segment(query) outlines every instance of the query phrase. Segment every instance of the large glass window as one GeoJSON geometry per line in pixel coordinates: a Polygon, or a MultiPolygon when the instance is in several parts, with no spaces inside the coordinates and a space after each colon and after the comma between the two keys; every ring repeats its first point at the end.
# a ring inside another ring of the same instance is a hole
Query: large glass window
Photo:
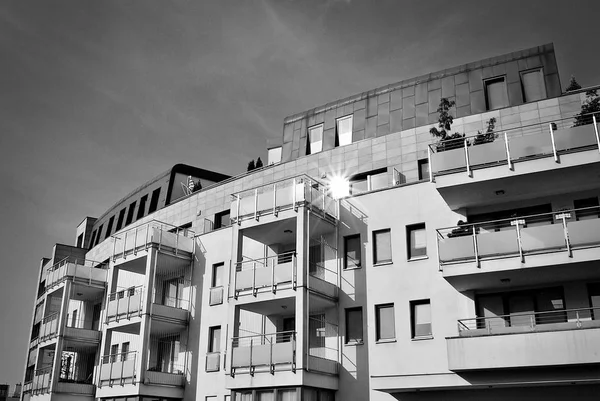
{"type": "Polygon", "coordinates": [[[161,188],[156,188],[152,193],[151,199],[149,207],[148,213],[151,213],[157,210],[158,206],[158,204],[161,188]]]}
{"type": "Polygon", "coordinates": [[[362,307],[356,307],[354,308],[347,308],[345,311],[346,324],[345,343],[363,343],[363,328],[362,307]]]}
{"type": "Polygon", "coordinates": [[[116,229],[116,231],[119,231],[123,226],[123,224],[125,216],[126,208],[123,208],[119,213],[116,229]]]}
{"type": "Polygon", "coordinates": [[[352,143],[352,130],[353,116],[347,116],[337,119],[336,124],[336,128],[337,130],[336,135],[337,146],[343,146],[348,145],[352,143]]]}
{"type": "Polygon", "coordinates": [[[145,207],[148,197],[148,195],[144,195],[144,196],[140,198],[140,202],[136,218],[136,220],[138,220],[144,216],[145,211],[145,207]]]}
{"type": "Polygon", "coordinates": [[[521,79],[523,92],[524,102],[530,102],[540,100],[546,98],[546,91],[543,72],[540,68],[535,70],[526,71],[521,73],[521,79]]]}
{"type": "Polygon", "coordinates": [[[390,340],[395,338],[395,327],[394,304],[387,304],[383,305],[375,305],[376,317],[376,341],[385,340],[390,340]]]}
{"type": "Polygon", "coordinates": [[[208,352],[220,352],[221,332],[221,326],[215,326],[209,328],[209,347],[208,352]]]}
{"type": "Polygon", "coordinates": [[[427,238],[425,225],[425,223],[418,224],[407,226],[407,248],[408,260],[423,257],[427,255],[427,238]]]}
{"type": "Polygon", "coordinates": [[[111,216],[108,223],[107,228],[105,235],[105,239],[109,236],[112,230],[114,222],[114,216],[111,216]]]}
{"type": "Polygon", "coordinates": [[[487,106],[487,110],[492,110],[501,108],[509,106],[508,97],[505,79],[504,77],[498,77],[491,79],[485,81],[485,94],[487,106]]]}
{"type": "Polygon", "coordinates": [[[356,268],[361,266],[361,249],[362,247],[360,239],[360,234],[357,234],[344,237],[344,268],[356,268]]]}
{"type": "Polygon", "coordinates": [[[323,124],[315,126],[308,129],[308,134],[309,154],[317,153],[322,151],[323,141],[323,124]]]}
{"type": "Polygon", "coordinates": [[[431,307],[430,300],[411,301],[411,316],[412,338],[432,337],[431,307]]]}
{"type": "Polygon", "coordinates": [[[373,231],[373,263],[376,264],[390,262],[392,261],[391,238],[391,229],[384,229],[384,230],[373,231]]]}

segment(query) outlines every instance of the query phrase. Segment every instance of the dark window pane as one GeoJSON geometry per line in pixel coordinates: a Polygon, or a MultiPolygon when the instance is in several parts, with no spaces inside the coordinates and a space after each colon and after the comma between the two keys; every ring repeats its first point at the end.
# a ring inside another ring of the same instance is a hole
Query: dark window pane
{"type": "Polygon", "coordinates": [[[384,230],[373,232],[374,248],[374,264],[385,262],[388,262],[392,260],[391,247],[391,231],[388,229],[384,230]]]}
{"type": "Polygon", "coordinates": [[[356,235],[348,236],[344,238],[344,253],[344,268],[361,267],[361,250],[360,235],[358,234],[356,235]]]}
{"type": "Polygon", "coordinates": [[[362,308],[350,308],[346,309],[346,336],[345,341],[346,343],[353,342],[362,342],[363,340],[362,308]]]}
{"type": "Polygon", "coordinates": [[[376,306],[376,336],[377,340],[394,339],[395,337],[395,324],[394,307],[392,303],[387,305],[380,305],[376,306]]]}

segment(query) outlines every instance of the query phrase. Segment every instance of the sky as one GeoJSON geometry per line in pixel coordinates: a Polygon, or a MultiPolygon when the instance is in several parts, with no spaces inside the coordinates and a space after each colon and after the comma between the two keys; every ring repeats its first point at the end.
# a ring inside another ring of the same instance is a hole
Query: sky
{"type": "Polygon", "coordinates": [[[281,137],[284,117],[342,98],[411,77],[542,44],[554,42],[563,88],[573,73],[583,87],[600,84],[600,56],[594,45],[600,1],[522,1],[264,0],[215,0],[175,1],[158,0],[100,1],[62,0],[3,0],[0,4],[0,182],[4,183],[0,192],[0,270],[0,384],[21,382],[27,350],[40,258],[50,256],[54,243],[74,244],[75,229],[85,216],[99,216],[128,192],[179,162],[232,175],[243,173],[249,160],[259,157],[266,161],[266,140],[281,137]]]}

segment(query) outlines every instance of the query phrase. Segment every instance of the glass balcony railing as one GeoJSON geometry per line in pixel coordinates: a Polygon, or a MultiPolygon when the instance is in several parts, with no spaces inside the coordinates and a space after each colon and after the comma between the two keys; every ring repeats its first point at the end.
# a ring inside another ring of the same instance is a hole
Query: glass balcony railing
{"type": "Polygon", "coordinates": [[[326,185],[307,176],[303,175],[297,177],[276,182],[261,186],[257,188],[243,191],[232,195],[231,214],[231,221],[239,223],[247,219],[258,219],[265,215],[276,215],[281,211],[307,205],[320,211],[334,219],[338,217],[338,210],[337,203],[330,195],[326,185]]]}
{"type": "Polygon", "coordinates": [[[481,260],[511,257],[520,257],[523,263],[527,255],[555,252],[566,252],[572,255],[574,251],[584,248],[600,247],[600,207],[591,207],[501,220],[472,224],[467,224],[437,230],[437,240],[440,269],[446,265],[475,262],[479,264],[481,260]]]}
{"type": "Polygon", "coordinates": [[[137,351],[130,352],[113,354],[104,356],[102,356],[99,371],[99,379],[98,388],[106,385],[110,386],[114,385],[135,384],[136,382],[136,369],[137,351]]]}
{"type": "Polygon", "coordinates": [[[272,292],[277,292],[277,285],[289,284],[295,289],[297,282],[297,260],[295,250],[265,258],[244,261],[236,263],[235,283],[234,285],[236,298],[242,291],[252,291],[253,296],[261,289],[265,289],[270,288],[272,292]]]}
{"type": "Polygon", "coordinates": [[[135,316],[141,316],[143,308],[145,293],[143,286],[136,286],[109,294],[108,297],[106,317],[107,322],[115,321],[117,322],[121,319],[128,319],[135,316]]]}
{"type": "Polygon", "coordinates": [[[253,373],[257,367],[267,368],[272,374],[275,370],[277,365],[288,365],[291,370],[295,371],[296,365],[296,332],[292,331],[287,331],[269,334],[238,337],[232,338],[231,357],[231,374],[233,377],[238,369],[247,369],[249,373],[253,373]]]}
{"type": "Polygon", "coordinates": [[[60,312],[54,312],[44,317],[40,328],[39,337],[39,341],[45,341],[53,338],[58,335],[58,326],[59,322],[60,312]]]}
{"type": "Polygon", "coordinates": [[[32,386],[31,385],[33,395],[37,395],[47,393],[49,393],[51,389],[52,377],[52,365],[44,368],[36,370],[33,377],[32,386]]]}
{"type": "Polygon", "coordinates": [[[574,118],[568,118],[492,132],[467,136],[457,139],[442,141],[429,146],[430,160],[430,178],[441,175],[466,171],[470,176],[472,170],[506,164],[512,171],[514,163],[536,158],[553,157],[558,163],[560,154],[583,151],[593,149],[600,151],[600,137],[598,123],[600,123],[600,113],[585,115],[583,123],[587,125],[574,126],[574,118]]]}
{"type": "Polygon", "coordinates": [[[46,278],[45,283],[46,289],[56,286],[68,278],[75,279],[75,280],[85,282],[89,285],[93,283],[103,284],[107,282],[108,272],[108,266],[94,261],[86,260],[79,260],[68,257],[46,269],[46,278]]]}
{"type": "Polygon", "coordinates": [[[138,251],[147,250],[150,246],[155,246],[160,250],[169,250],[176,254],[176,255],[182,251],[191,254],[194,250],[194,232],[186,228],[182,228],[158,221],[153,220],[149,222],[126,230],[113,235],[113,261],[120,257],[125,257],[131,254],[135,255],[138,251]]]}
{"type": "Polygon", "coordinates": [[[506,315],[490,316],[458,320],[458,332],[460,337],[484,336],[489,335],[508,334],[570,330],[586,328],[600,328],[600,307],[596,308],[560,309],[549,311],[537,311],[523,312],[506,315]]]}

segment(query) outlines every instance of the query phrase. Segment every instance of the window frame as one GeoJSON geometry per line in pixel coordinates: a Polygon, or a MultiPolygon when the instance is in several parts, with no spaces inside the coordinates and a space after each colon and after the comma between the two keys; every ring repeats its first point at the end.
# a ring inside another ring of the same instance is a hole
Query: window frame
{"type": "Polygon", "coordinates": [[[139,203],[138,210],[136,216],[136,221],[144,217],[145,210],[146,204],[148,200],[148,194],[146,194],[140,198],[139,203]]]}
{"type": "Polygon", "coordinates": [[[510,101],[508,95],[508,90],[507,79],[506,75],[497,76],[488,78],[483,80],[484,95],[485,101],[486,111],[498,110],[506,107],[510,107],[510,101]],[[494,108],[490,108],[489,96],[488,91],[488,85],[501,80],[503,81],[504,87],[504,93],[506,96],[506,105],[504,106],[494,108]]]}
{"type": "Polygon", "coordinates": [[[148,212],[148,214],[155,212],[158,208],[159,198],[160,200],[161,187],[159,187],[152,191],[150,201],[148,212]]]}
{"type": "Polygon", "coordinates": [[[323,151],[324,127],[324,123],[319,123],[307,128],[307,155],[319,153],[323,151]],[[320,139],[321,145],[319,150],[317,150],[313,151],[312,146],[311,137],[312,131],[320,127],[321,129],[321,141],[320,139]]]}
{"type": "Polygon", "coordinates": [[[431,303],[431,299],[422,299],[418,300],[414,300],[410,301],[410,308],[411,330],[411,340],[415,340],[432,339],[433,337],[433,324],[431,303]],[[421,305],[429,305],[430,319],[429,318],[430,333],[427,335],[416,335],[416,307],[421,305]]]}
{"type": "Polygon", "coordinates": [[[391,228],[381,229],[372,231],[372,235],[373,247],[372,249],[373,253],[373,265],[375,266],[389,264],[393,263],[393,257],[391,232],[391,228]],[[378,260],[377,255],[377,235],[388,232],[390,237],[389,241],[390,245],[389,248],[390,258],[383,260],[378,260]]]}
{"type": "Polygon", "coordinates": [[[116,232],[122,229],[125,218],[125,216],[126,208],[121,209],[119,212],[116,228],[115,231],[116,232]]]}
{"type": "Polygon", "coordinates": [[[375,305],[375,336],[376,342],[392,342],[396,340],[395,312],[395,308],[394,303],[387,303],[375,305]],[[380,312],[383,309],[387,309],[392,308],[392,314],[393,320],[392,324],[393,332],[393,336],[384,338],[382,338],[381,333],[381,328],[380,321],[381,323],[380,312]]]}
{"type": "Polygon", "coordinates": [[[428,258],[427,249],[427,237],[426,222],[421,222],[423,223],[419,223],[411,224],[406,226],[406,245],[407,259],[408,261],[424,259],[428,258]],[[411,251],[413,249],[412,242],[412,231],[423,230],[425,234],[425,251],[424,255],[418,255],[412,256],[411,251]]]}
{"type": "Polygon", "coordinates": [[[344,242],[343,243],[344,247],[343,268],[345,270],[358,269],[362,267],[362,250],[361,237],[360,233],[348,235],[343,237],[344,242]],[[348,246],[348,240],[352,240],[354,239],[358,239],[358,259],[354,259],[358,261],[354,266],[348,266],[348,254],[347,250],[348,246]]]}
{"type": "Polygon", "coordinates": [[[209,327],[208,349],[207,350],[208,353],[214,353],[221,352],[221,338],[222,332],[221,325],[216,325],[218,326],[213,326],[209,327]],[[215,350],[215,331],[218,330],[219,332],[218,343],[219,341],[219,350],[215,350]]]}
{"type": "Polygon", "coordinates": [[[418,166],[418,176],[419,180],[430,180],[429,161],[428,157],[423,159],[419,159],[417,162],[418,166]],[[423,174],[422,167],[426,165],[427,167],[427,171],[426,176],[423,176],[423,174]]]}
{"type": "Polygon", "coordinates": [[[128,209],[125,221],[125,227],[132,223],[133,223],[135,209],[137,202],[138,201],[134,201],[129,205],[129,209],[128,209]]]}
{"type": "Polygon", "coordinates": [[[114,223],[115,215],[111,216],[108,222],[107,227],[105,234],[105,239],[109,237],[113,227],[114,223]]]}
{"type": "MultiPolygon", "coordinates": [[[[211,278],[211,287],[209,288],[214,288],[223,287],[223,284],[217,286],[215,282],[217,277],[215,273],[216,273],[216,269],[219,267],[222,267],[222,276],[224,273],[225,266],[224,262],[218,262],[220,263],[215,263],[212,265],[211,278]]],[[[223,282],[223,277],[221,277],[221,282],[223,282]]]]}
{"type": "Polygon", "coordinates": [[[543,67],[538,67],[520,71],[519,73],[521,89],[524,103],[533,102],[543,100],[548,98],[547,92],[548,93],[545,80],[543,67]],[[543,97],[539,99],[531,100],[527,99],[523,77],[524,75],[533,72],[539,72],[541,76],[541,81],[544,93],[543,97]]]}
{"type": "Polygon", "coordinates": [[[215,213],[214,221],[213,226],[213,230],[229,227],[231,226],[231,209],[227,209],[220,212],[215,213]],[[229,220],[229,224],[224,225],[223,222],[223,217],[226,217],[224,216],[228,216],[229,220]]]}
{"type": "Polygon", "coordinates": [[[344,341],[345,345],[364,344],[364,323],[363,310],[362,306],[355,307],[345,308],[344,312],[345,322],[344,341]],[[350,319],[348,314],[353,312],[360,312],[360,320],[359,324],[360,334],[360,339],[350,339],[349,332],[350,325],[349,324],[350,319]]]}
{"type": "Polygon", "coordinates": [[[336,117],[335,131],[336,129],[335,136],[335,147],[347,146],[353,143],[352,139],[353,129],[353,113],[348,115],[337,118],[336,117]],[[339,124],[342,120],[346,120],[350,119],[350,130],[349,135],[350,139],[349,143],[347,143],[341,144],[340,138],[341,139],[339,124]]]}

